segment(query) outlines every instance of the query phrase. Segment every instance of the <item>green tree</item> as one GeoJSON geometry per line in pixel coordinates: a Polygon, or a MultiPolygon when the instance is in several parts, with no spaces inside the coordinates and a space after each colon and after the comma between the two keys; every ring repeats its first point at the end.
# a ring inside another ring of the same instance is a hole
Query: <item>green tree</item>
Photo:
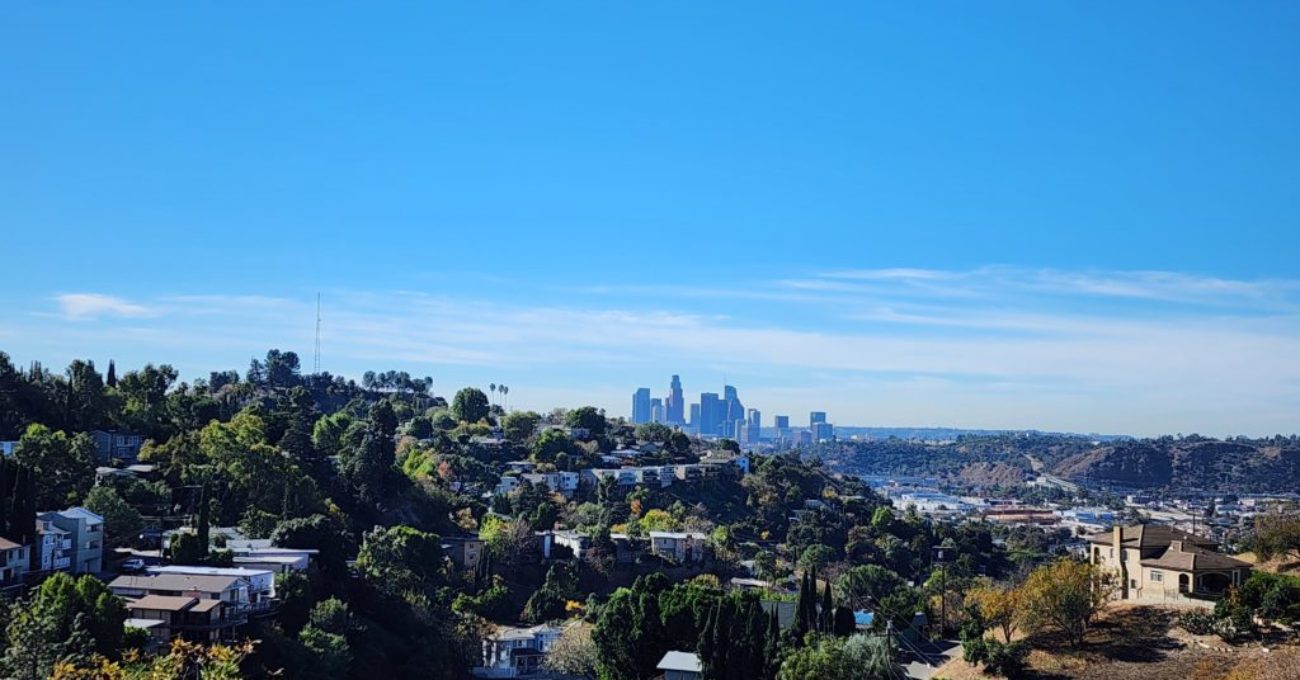
{"type": "Polygon", "coordinates": [[[532,457],[535,462],[542,463],[555,463],[560,455],[571,451],[575,448],[573,441],[564,431],[552,428],[544,430],[537,438],[532,447],[532,457]]]}
{"type": "Polygon", "coordinates": [[[452,415],[459,421],[473,423],[486,419],[490,411],[488,397],[481,389],[467,387],[460,390],[455,394],[451,406],[452,415]]]}
{"type": "Polygon", "coordinates": [[[1031,573],[1020,590],[1021,610],[1029,627],[1033,629],[1050,629],[1061,633],[1075,646],[1082,643],[1089,624],[1110,598],[1116,587],[1111,575],[1090,564],[1063,558],[1039,567],[1031,573]]]}
{"type": "Polygon", "coordinates": [[[83,433],[70,437],[62,431],[53,431],[43,425],[33,423],[24,433],[15,452],[15,458],[21,464],[29,468],[40,482],[36,487],[36,503],[39,508],[62,508],[80,502],[93,485],[95,471],[94,446],[89,436],[83,433]]]}
{"type": "Polygon", "coordinates": [[[638,608],[639,596],[630,589],[620,587],[601,608],[600,613],[591,635],[598,652],[597,672],[600,680],[639,680],[642,676],[634,651],[639,643],[634,623],[638,608]]]}
{"type": "Polygon", "coordinates": [[[77,578],[61,572],[48,578],[28,601],[15,603],[11,609],[5,637],[7,645],[3,662],[5,677],[42,679],[50,676],[56,661],[86,659],[93,652],[113,659],[118,654],[123,645],[123,625],[128,615],[121,599],[111,593],[103,582],[88,574],[77,578]]]}
{"type": "Polygon", "coordinates": [[[514,443],[522,443],[528,440],[534,433],[540,421],[540,415],[531,411],[514,411],[503,417],[502,428],[507,439],[514,443]]]}
{"type": "Polygon", "coordinates": [[[108,406],[102,377],[96,370],[93,362],[74,360],[67,369],[67,386],[66,421],[74,431],[86,431],[102,426],[106,419],[108,406]]]}
{"type": "Polygon", "coordinates": [[[800,566],[806,569],[818,569],[823,568],[831,562],[835,557],[835,551],[831,548],[823,544],[813,544],[804,549],[799,558],[798,562],[800,566]]]}
{"type": "Polygon", "coordinates": [[[815,643],[793,651],[786,657],[777,674],[777,680],[806,680],[812,678],[819,680],[884,680],[898,676],[899,672],[895,667],[887,640],[879,637],[853,636],[845,640],[832,637],[818,637],[815,643]]]}
{"type": "Polygon", "coordinates": [[[585,406],[569,411],[566,415],[566,425],[572,428],[583,428],[587,430],[592,438],[602,437],[606,432],[607,422],[603,411],[591,406],[585,406]]]}
{"type": "Polygon", "coordinates": [[[123,500],[113,488],[105,485],[98,485],[91,489],[84,499],[84,507],[104,517],[104,527],[105,543],[112,545],[127,545],[139,534],[143,527],[143,520],[140,512],[123,500]]]}
{"type": "Polygon", "coordinates": [[[406,590],[431,590],[442,582],[445,565],[445,559],[439,535],[421,531],[404,524],[385,528],[378,528],[366,534],[357,559],[357,567],[364,576],[382,590],[399,593],[406,590]]]}

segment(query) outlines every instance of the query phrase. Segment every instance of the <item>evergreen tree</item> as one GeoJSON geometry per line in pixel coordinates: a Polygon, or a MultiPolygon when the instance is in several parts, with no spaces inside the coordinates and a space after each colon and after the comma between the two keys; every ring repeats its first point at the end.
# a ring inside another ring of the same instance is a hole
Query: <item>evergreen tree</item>
{"type": "Polygon", "coordinates": [[[818,616],[818,631],[824,633],[831,633],[833,629],[833,623],[834,609],[830,584],[828,583],[824,589],[818,616]]]}
{"type": "Polygon", "coordinates": [[[775,610],[768,616],[764,652],[764,673],[762,677],[766,680],[774,680],[780,666],[781,644],[781,633],[779,616],[775,610]]]}
{"type": "Polygon", "coordinates": [[[117,387],[117,380],[115,362],[111,358],[107,369],[106,380],[106,385],[109,387],[117,387]]]}

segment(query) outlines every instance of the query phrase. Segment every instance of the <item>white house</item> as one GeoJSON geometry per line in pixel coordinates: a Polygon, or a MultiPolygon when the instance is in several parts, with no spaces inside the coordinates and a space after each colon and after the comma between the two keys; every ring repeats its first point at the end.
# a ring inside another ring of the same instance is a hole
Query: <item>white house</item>
{"type": "Polygon", "coordinates": [[[38,518],[36,522],[37,540],[35,546],[34,562],[39,570],[44,572],[53,571],[68,571],[71,567],[72,561],[73,543],[70,532],[55,525],[53,521],[38,518]]]}
{"type": "Polygon", "coordinates": [[[670,559],[680,563],[703,561],[706,557],[706,550],[708,546],[708,537],[705,533],[693,532],[676,532],[653,531],[649,532],[651,542],[651,550],[653,554],[670,559]]]}
{"type": "Polygon", "coordinates": [[[476,677],[489,678],[516,678],[539,672],[543,661],[565,629],[564,627],[543,624],[525,628],[500,625],[493,633],[483,640],[483,656],[482,665],[471,670],[476,677]]]}
{"type": "Polygon", "coordinates": [[[67,532],[67,536],[71,540],[70,559],[70,568],[73,574],[97,573],[103,570],[104,518],[82,507],[73,507],[66,510],[39,513],[38,520],[50,522],[57,528],[67,532]]]}

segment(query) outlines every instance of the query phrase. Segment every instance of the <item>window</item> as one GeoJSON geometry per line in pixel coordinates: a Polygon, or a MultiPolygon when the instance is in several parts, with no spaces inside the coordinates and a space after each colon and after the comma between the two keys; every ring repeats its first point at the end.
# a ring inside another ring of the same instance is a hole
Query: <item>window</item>
{"type": "Polygon", "coordinates": [[[1163,582],[1163,576],[1162,572],[1154,570],[1150,572],[1150,580],[1153,582],[1163,582]]]}
{"type": "Polygon", "coordinates": [[[1138,585],[1137,580],[1135,579],[1130,579],[1130,588],[1133,589],[1137,589],[1138,585]]]}

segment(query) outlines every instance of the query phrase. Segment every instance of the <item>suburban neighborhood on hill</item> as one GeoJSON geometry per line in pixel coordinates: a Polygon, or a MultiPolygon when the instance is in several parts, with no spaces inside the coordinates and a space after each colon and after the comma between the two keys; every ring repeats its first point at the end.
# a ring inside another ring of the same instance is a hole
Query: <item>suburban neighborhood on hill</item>
{"type": "MultiPolygon", "coordinates": [[[[7,615],[4,669],[12,677],[96,677],[192,662],[217,677],[361,677],[371,675],[555,679],[888,677],[938,677],[952,667],[1030,678],[1038,650],[1088,649],[1120,612],[1134,607],[1176,612],[1164,626],[1245,653],[1285,638],[1300,612],[1300,577],[1285,574],[1300,549],[1300,500],[1294,492],[1241,494],[1058,477],[1043,461],[1068,460],[1103,444],[1082,436],[1003,433],[964,434],[951,441],[839,438],[816,412],[804,430],[782,415],[765,431],[754,408],[726,434],[753,430],[739,441],[713,432],[698,409],[638,409],[626,420],[588,406],[540,413],[505,408],[506,386],[460,389],[447,399],[429,381],[397,372],[366,374],[361,382],[301,372],[296,354],[272,350],[243,373],[225,370],[186,383],[166,364],[124,371],[79,360],[58,374],[36,364],[21,370],[0,354],[0,435],[5,436],[0,481],[7,615]],[[1016,474],[972,475],[962,470],[995,466],[1016,474]]],[[[1232,445],[1274,448],[1295,457],[1295,438],[1232,445]]]]}

